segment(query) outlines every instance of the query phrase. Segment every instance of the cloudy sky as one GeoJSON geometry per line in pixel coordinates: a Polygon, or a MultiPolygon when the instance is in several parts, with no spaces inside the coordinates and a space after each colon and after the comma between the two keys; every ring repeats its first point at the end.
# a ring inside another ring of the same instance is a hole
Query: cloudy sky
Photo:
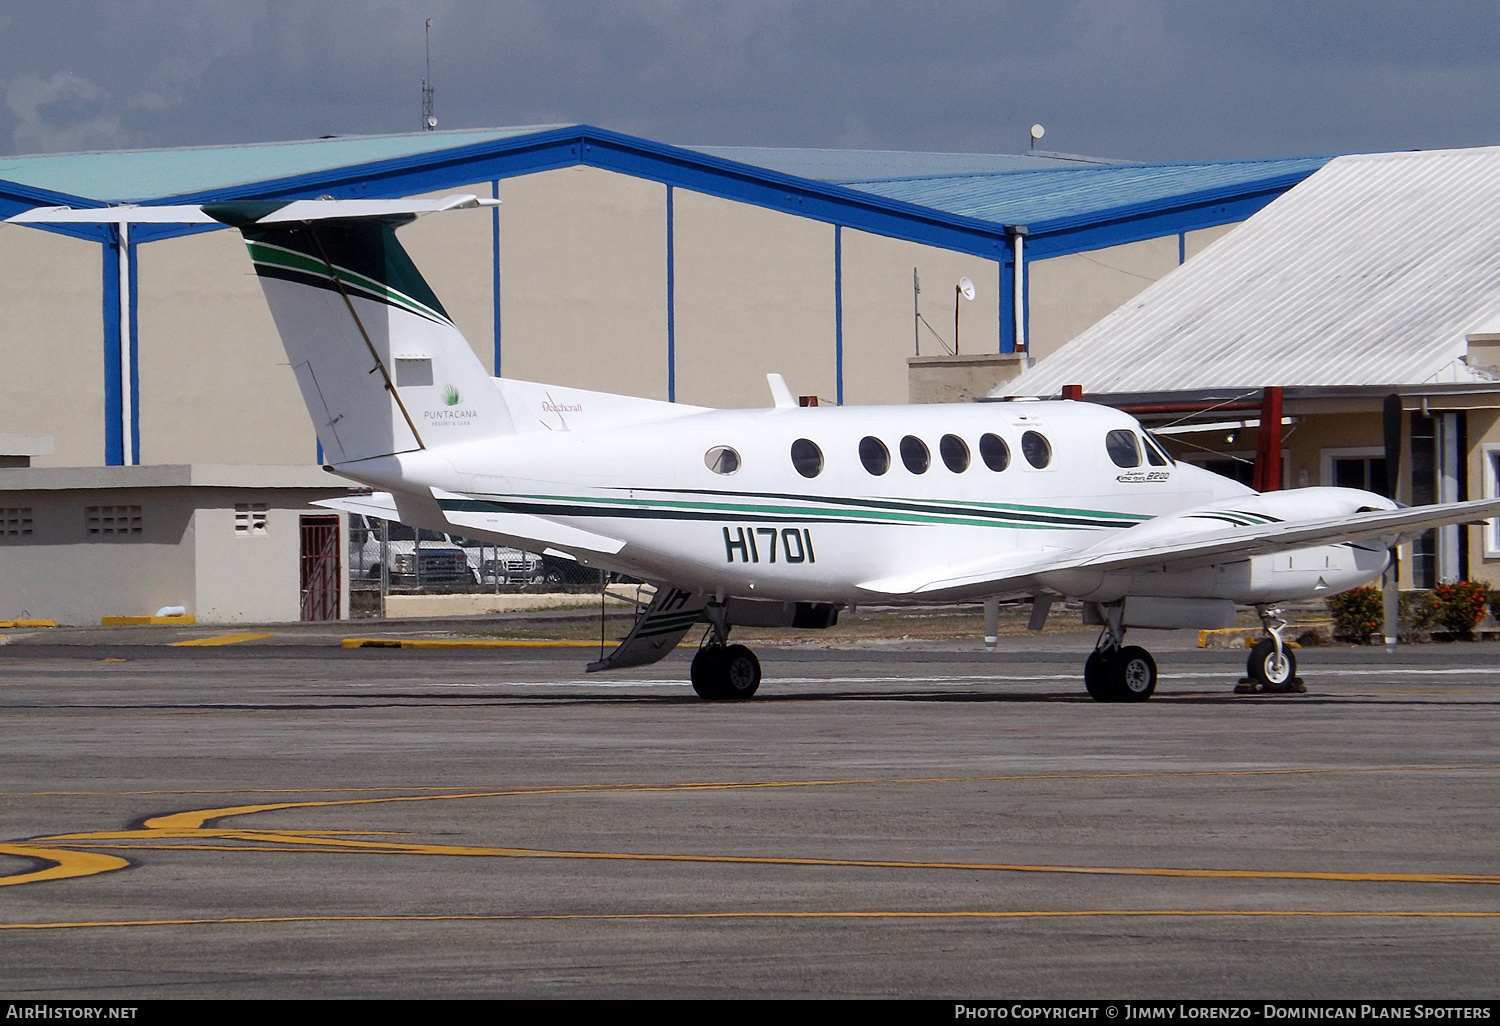
{"type": "Polygon", "coordinates": [[[876,2],[833,0],[420,0],[198,0],[194,1],[0,0],[0,154],[230,143],[410,131],[419,127],[424,19],[430,16],[436,106],[442,129],[577,121],[676,143],[1009,152],[1025,150],[1030,123],[1046,124],[1046,149],[1132,159],[1161,160],[1500,144],[1500,3],[1371,0],[1079,0],[876,2]]]}

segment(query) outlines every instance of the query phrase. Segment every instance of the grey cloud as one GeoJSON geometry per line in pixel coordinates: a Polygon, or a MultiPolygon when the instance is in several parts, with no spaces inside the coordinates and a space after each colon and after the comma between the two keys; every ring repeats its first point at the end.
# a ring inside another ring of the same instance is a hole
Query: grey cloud
{"type": "Polygon", "coordinates": [[[580,121],[673,142],[1006,151],[1025,148],[1029,123],[1046,123],[1048,148],[1144,160],[1484,144],[1499,141],[1490,100],[1500,86],[1499,11],[1492,3],[1302,2],[1190,2],[1186,0],[1062,0],[1052,3],[940,0],[919,4],[837,0],[548,2],[544,0],[296,3],[287,0],[113,3],[70,0],[44,5],[1,2],[0,66],[8,69],[0,142],[18,152],[96,145],[185,145],[415,130],[418,122],[423,17],[431,16],[437,110],[444,128],[580,121]],[[39,82],[59,98],[28,106],[39,82]],[[98,91],[68,94],[78,81],[98,91]]]}

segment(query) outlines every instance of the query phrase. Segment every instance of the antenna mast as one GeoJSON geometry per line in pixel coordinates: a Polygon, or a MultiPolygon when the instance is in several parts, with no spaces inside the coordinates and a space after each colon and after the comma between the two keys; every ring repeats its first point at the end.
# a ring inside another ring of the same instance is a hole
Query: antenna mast
{"type": "Polygon", "coordinates": [[[434,92],[432,83],[430,53],[430,31],[432,23],[432,18],[426,18],[424,31],[426,51],[426,76],[422,82],[422,104],[421,127],[423,131],[434,131],[437,125],[434,107],[434,92]]]}

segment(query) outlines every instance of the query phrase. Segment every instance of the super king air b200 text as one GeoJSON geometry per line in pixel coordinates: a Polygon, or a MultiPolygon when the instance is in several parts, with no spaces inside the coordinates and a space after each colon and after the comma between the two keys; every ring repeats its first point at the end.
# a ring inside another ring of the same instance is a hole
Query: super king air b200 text
{"type": "Polygon", "coordinates": [[[461,194],[446,199],[277,201],[99,210],[37,209],[10,219],[19,222],[110,220],[223,223],[241,231],[331,469],[382,493],[328,504],[420,526],[558,554],[655,583],[655,597],[624,642],[590,671],[638,666],[662,659],[697,625],[708,625],[691,667],[692,686],[706,699],[747,698],[761,682],[758,659],[729,638],[734,625],[827,628],[850,604],[1032,599],[1035,627],[1056,598],[1076,599],[1102,634],[1084,667],[1085,688],[1098,700],[1141,701],[1153,694],[1158,672],[1148,651],[1125,643],[1129,627],[1212,628],[1232,625],[1237,604],[1256,608],[1267,635],[1251,650],[1249,674],[1270,689],[1293,681],[1296,659],[1282,638],[1281,603],[1356,587],[1379,577],[1399,536],[1500,514],[1500,499],[1403,509],[1380,495],[1339,487],[1262,493],[1170,458],[1133,418],[1113,409],[1072,401],[923,406],[799,408],[778,375],[770,375],[773,408],[717,410],[489,376],[395,236],[396,228],[427,212],[498,203],[461,194]]]}

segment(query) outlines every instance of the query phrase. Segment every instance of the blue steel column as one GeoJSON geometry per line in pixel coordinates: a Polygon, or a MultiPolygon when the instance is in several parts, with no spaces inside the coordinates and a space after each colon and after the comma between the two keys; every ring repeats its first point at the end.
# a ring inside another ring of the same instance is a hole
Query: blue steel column
{"type": "Polygon", "coordinates": [[[668,401],[675,402],[675,288],[674,217],[674,188],[669,184],[666,188],[666,273],[667,337],[667,383],[668,401]]]}
{"type": "MultiPolygon", "coordinates": [[[[492,280],[493,326],[493,372],[496,377],[501,376],[502,354],[500,239],[499,209],[495,206],[492,210],[492,264],[493,276],[492,280]]],[[[492,198],[499,199],[498,180],[493,180],[492,185],[492,198]]]]}
{"type": "Polygon", "coordinates": [[[106,465],[115,466],[123,464],[121,368],[122,352],[120,330],[119,250],[117,229],[111,229],[113,239],[102,242],[102,298],[104,398],[104,460],[106,465]]]}
{"type": "Polygon", "coordinates": [[[127,247],[128,268],[129,333],[127,350],[129,363],[131,410],[129,429],[130,433],[132,463],[138,465],[141,461],[140,434],[140,420],[138,303],[139,295],[138,280],[137,243],[131,241],[127,247]]]}
{"type": "Polygon", "coordinates": [[[836,404],[841,406],[844,402],[844,379],[843,370],[844,358],[843,333],[842,272],[841,225],[835,225],[834,244],[835,325],[836,331],[835,348],[836,370],[836,404]]]}

